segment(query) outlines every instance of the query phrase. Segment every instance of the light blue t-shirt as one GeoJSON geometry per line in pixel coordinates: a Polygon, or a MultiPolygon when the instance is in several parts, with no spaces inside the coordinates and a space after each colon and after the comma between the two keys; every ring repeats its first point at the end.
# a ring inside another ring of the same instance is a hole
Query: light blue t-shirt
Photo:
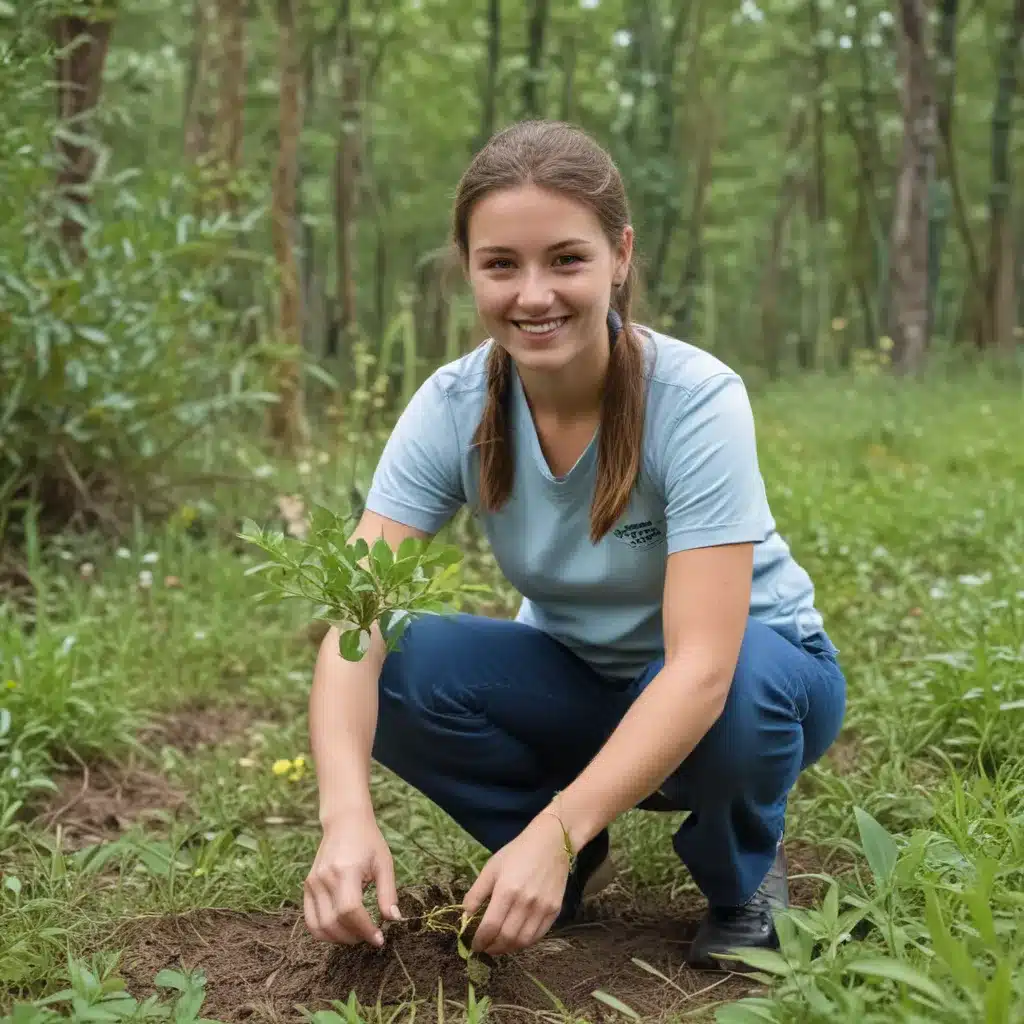
{"type": "Polygon", "coordinates": [[[738,542],[755,543],[750,614],[795,641],[822,630],[822,619],[814,606],[814,586],[776,530],[758,465],[753,414],[742,378],[714,356],[685,342],[640,327],[646,350],[646,405],[640,474],[627,508],[612,530],[594,546],[590,538],[590,512],[596,477],[597,435],[568,473],[555,479],[544,458],[518,373],[512,368],[511,422],[515,460],[514,488],[507,504],[494,515],[478,509],[479,461],[471,445],[486,399],[486,364],[492,340],[433,372],[402,413],[384,449],[367,497],[366,508],[387,518],[435,534],[463,504],[468,504],[486,535],[503,575],[524,597],[517,617],[561,641],[602,675],[618,679],[634,677],[663,652],[662,605],[667,555],[687,549],[738,542]]]}

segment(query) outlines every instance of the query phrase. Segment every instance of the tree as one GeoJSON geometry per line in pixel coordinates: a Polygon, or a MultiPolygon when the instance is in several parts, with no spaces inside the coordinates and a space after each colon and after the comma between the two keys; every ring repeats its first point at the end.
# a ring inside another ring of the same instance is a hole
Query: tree
{"type": "Polygon", "coordinates": [[[890,335],[893,341],[893,365],[899,372],[915,372],[922,366],[928,345],[928,199],[934,173],[935,106],[933,78],[927,51],[928,0],[897,0],[899,65],[901,76],[900,92],[904,131],[890,237],[890,335]]]}
{"type": "Polygon", "coordinates": [[[89,118],[99,102],[103,76],[114,20],[115,6],[111,0],[92,0],[79,6],[79,14],[60,14],[53,21],[53,32],[56,49],[56,85],[58,112],[62,125],[57,137],[59,164],[57,179],[58,192],[65,204],[60,230],[63,241],[73,258],[81,258],[86,209],[89,204],[89,186],[97,163],[96,144],[89,132],[89,118]]]}
{"type": "Polygon", "coordinates": [[[295,352],[294,356],[286,355],[278,363],[277,382],[278,402],[270,407],[270,431],[273,438],[281,443],[286,450],[293,451],[306,440],[308,432],[303,412],[300,382],[300,367],[302,338],[299,274],[293,240],[298,169],[298,151],[301,120],[301,60],[297,41],[295,5],[298,0],[277,0],[279,39],[279,146],[273,186],[272,223],[273,244],[279,279],[278,335],[280,341],[295,352]]]}
{"type": "Polygon", "coordinates": [[[991,344],[1005,349],[1013,345],[1017,310],[1015,249],[1011,211],[1012,183],[1010,154],[1013,123],[1013,109],[1024,29],[1024,0],[1011,0],[998,66],[995,101],[993,105],[991,139],[991,183],[989,193],[989,241],[983,310],[975,328],[979,345],[991,344]]]}

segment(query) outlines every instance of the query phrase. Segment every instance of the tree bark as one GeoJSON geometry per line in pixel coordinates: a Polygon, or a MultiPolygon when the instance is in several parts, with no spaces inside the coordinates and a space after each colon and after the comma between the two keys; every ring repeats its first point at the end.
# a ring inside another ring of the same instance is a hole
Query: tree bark
{"type": "Polygon", "coordinates": [[[299,139],[301,122],[301,61],[296,38],[295,0],[277,0],[280,80],[279,89],[279,148],[273,183],[272,206],[272,237],[279,278],[279,341],[294,348],[295,358],[282,358],[277,367],[278,403],[270,406],[269,425],[271,436],[289,452],[294,452],[308,437],[303,411],[300,378],[301,334],[301,305],[299,273],[293,241],[295,213],[299,139]]]}
{"type": "Polygon", "coordinates": [[[935,67],[937,99],[936,104],[936,117],[939,136],[947,144],[940,149],[936,163],[936,201],[932,203],[929,215],[929,333],[934,329],[936,306],[941,278],[942,259],[951,204],[950,163],[949,154],[952,150],[952,130],[954,111],[956,68],[956,47],[959,0],[941,0],[940,20],[937,33],[935,67]]]}
{"type": "Polygon", "coordinates": [[[891,228],[889,333],[893,342],[893,366],[900,373],[912,373],[921,369],[928,346],[928,198],[934,170],[935,108],[933,81],[927,53],[926,33],[929,13],[927,0],[897,0],[899,29],[898,40],[904,134],[891,228]]]}
{"type": "Polygon", "coordinates": [[[481,123],[475,149],[481,148],[493,134],[495,126],[498,79],[501,56],[501,0],[488,0],[488,57],[481,111],[481,123]]]}
{"type": "Polygon", "coordinates": [[[328,356],[337,357],[341,344],[348,344],[357,322],[357,298],[355,278],[356,200],[360,169],[360,76],[355,49],[355,33],[351,13],[351,0],[344,0],[339,23],[339,54],[341,65],[340,124],[334,164],[333,187],[335,225],[336,315],[328,341],[328,356]]]}
{"type": "Polygon", "coordinates": [[[233,212],[237,209],[237,196],[234,186],[241,164],[243,132],[245,68],[244,28],[245,0],[218,0],[217,11],[219,52],[218,57],[218,103],[214,143],[217,165],[216,178],[221,208],[233,212]]]}
{"type": "Polygon", "coordinates": [[[976,325],[976,339],[979,346],[991,345],[1007,349],[1013,345],[1016,314],[1016,273],[1011,212],[1012,184],[1011,161],[1014,99],[1017,91],[1019,53],[1024,35],[1024,0],[1012,0],[999,61],[996,94],[992,116],[991,153],[991,183],[989,195],[989,237],[984,309],[976,325]]]}
{"type": "Polygon", "coordinates": [[[792,119],[785,149],[784,165],[787,169],[779,185],[779,199],[772,222],[768,250],[766,255],[761,283],[761,349],[769,375],[774,378],[780,375],[782,361],[781,331],[778,312],[782,259],[785,246],[787,224],[799,193],[800,175],[795,165],[794,156],[802,144],[806,129],[805,111],[798,109],[792,119]]]}
{"type": "Polygon", "coordinates": [[[544,39],[548,18],[549,0],[533,0],[528,30],[527,65],[522,92],[523,117],[528,118],[536,118],[543,115],[539,85],[543,73],[544,39]]]}
{"type": "MultiPolygon", "coordinates": [[[[89,136],[88,120],[98,103],[101,91],[103,73],[113,25],[114,5],[97,2],[91,5],[91,13],[87,16],[62,15],[54,20],[52,28],[57,51],[55,66],[58,116],[67,132],[77,136],[89,136]]],[[[68,252],[76,259],[82,256],[83,221],[89,202],[89,187],[96,166],[96,152],[90,144],[82,145],[60,133],[56,143],[58,154],[57,191],[70,206],[62,216],[60,233],[68,252]]]]}
{"type": "Polygon", "coordinates": [[[216,32],[215,27],[215,13],[211,0],[193,0],[192,35],[189,69],[186,83],[183,125],[183,147],[186,158],[193,163],[202,159],[210,150],[211,118],[209,107],[209,94],[214,76],[213,57],[216,32]]]}
{"type": "Polygon", "coordinates": [[[809,0],[808,13],[813,55],[812,70],[812,90],[813,174],[807,191],[813,265],[814,309],[814,329],[801,332],[797,350],[798,364],[803,370],[812,369],[817,360],[819,340],[827,330],[829,299],[829,285],[827,259],[827,191],[826,184],[827,162],[824,93],[828,83],[827,50],[821,39],[821,16],[819,0],[809,0]]]}

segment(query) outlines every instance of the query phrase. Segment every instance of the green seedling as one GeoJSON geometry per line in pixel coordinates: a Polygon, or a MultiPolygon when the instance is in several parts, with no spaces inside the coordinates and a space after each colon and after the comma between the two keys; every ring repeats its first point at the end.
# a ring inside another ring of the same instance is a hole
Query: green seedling
{"type": "Polygon", "coordinates": [[[461,904],[451,903],[425,909],[423,914],[406,917],[402,920],[407,922],[413,920],[419,921],[421,930],[432,932],[447,933],[455,935],[459,957],[465,962],[469,981],[484,987],[490,978],[490,968],[475,956],[468,942],[467,932],[475,917],[464,910],[461,904]]]}
{"type": "Polygon", "coordinates": [[[311,603],[315,609],[313,617],[340,629],[340,655],[348,661],[360,661],[369,647],[373,625],[378,624],[388,650],[393,650],[415,614],[453,611],[460,595],[470,592],[487,592],[490,588],[464,583],[459,576],[461,553],[457,547],[407,537],[394,552],[382,537],[370,545],[362,537],[348,544],[352,522],[326,508],[314,504],[306,537],[287,537],[281,531],[262,528],[247,518],[239,537],[263,550],[269,559],[247,570],[246,575],[261,575],[269,587],[254,598],[260,604],[295,598],[311,603]]]}

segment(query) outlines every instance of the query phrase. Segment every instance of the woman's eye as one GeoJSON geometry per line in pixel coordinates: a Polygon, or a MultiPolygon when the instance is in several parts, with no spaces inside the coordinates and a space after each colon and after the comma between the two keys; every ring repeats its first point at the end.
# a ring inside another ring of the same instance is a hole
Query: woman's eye
{"type": "Polygon", "coordinates": [[[491,261],[487,264],[487,268],[501,270],[508,269],[511,265],[511,260],[502,258],[498,258],[491,261]]]}
{"type": "Polygon", "coordinates": [[[562,266],[571,266],[575,263],[581,262],[581,258],[573,254],[562,254],[556,258],[557,265],[562,266]],[[559,261],[573,261],[571,262],[557,262],[559,261]]]}

